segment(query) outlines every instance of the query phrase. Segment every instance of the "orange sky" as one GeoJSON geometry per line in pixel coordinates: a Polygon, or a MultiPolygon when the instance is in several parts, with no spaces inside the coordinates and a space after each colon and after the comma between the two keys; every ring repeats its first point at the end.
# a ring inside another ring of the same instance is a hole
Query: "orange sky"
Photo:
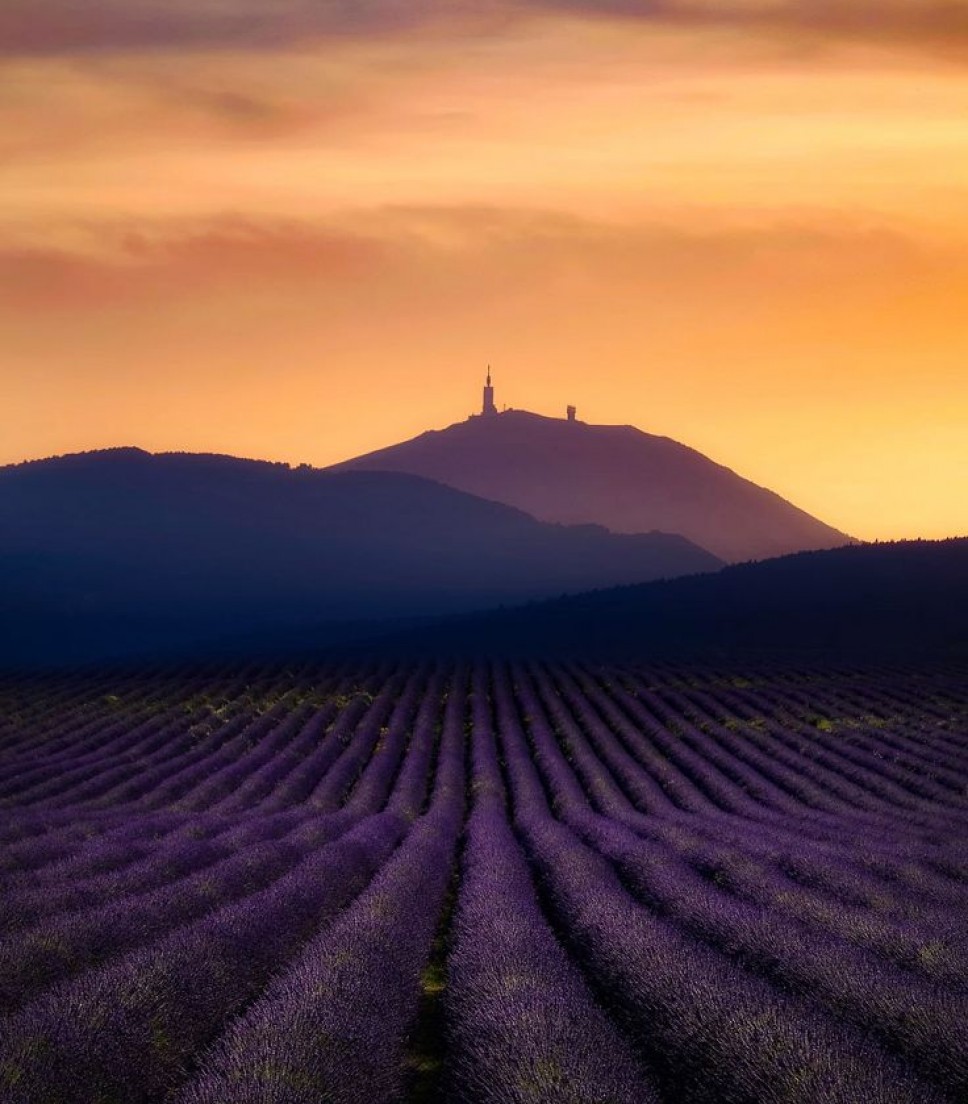
{"type": "Polygon", "coordinates": [[[0,35],[0,462],[125,443],[326,464],[459,419],[476,407],[485,363],[493,362],[499,402],[558,415],[573,401],[586,421],[625,422],[683,441],[861,538],[968,533],[968,21],[960,4],[843,0],[808,18],[795,0],[682,0],[659,20],[634,1],[512,4],[363,0],[356,6],[277,0],[270,23],[257,0],[93,0],[80,18],[73,0],[45,0],[45,18],[26,0],[4,0],[0,35]]]}

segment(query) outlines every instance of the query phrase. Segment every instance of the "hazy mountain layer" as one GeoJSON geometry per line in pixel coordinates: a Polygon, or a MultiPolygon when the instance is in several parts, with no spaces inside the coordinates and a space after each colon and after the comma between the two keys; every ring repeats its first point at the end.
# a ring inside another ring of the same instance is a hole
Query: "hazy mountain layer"
{"type": "Polygon", "coordinates": [[[285,633],[289,628],[368,619],[405,618],[473,609],[721,567],[719,560],[677,535],[616,536],[599,527],[564,527],[539,522],[518,510],[406,474],[357,472],[335,473],[213,456],[171,454],[154,456],[133,448],[65,457],[0,469],[0,610],[5,629],[0,658],[122,655],[163,643],[177,647],[187,641],[285,633]]]}

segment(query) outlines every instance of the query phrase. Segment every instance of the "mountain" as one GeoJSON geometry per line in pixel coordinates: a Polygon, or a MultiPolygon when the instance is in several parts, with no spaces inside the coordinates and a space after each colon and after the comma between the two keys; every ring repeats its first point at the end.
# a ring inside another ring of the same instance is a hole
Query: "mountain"
{"type": "Polygon", "coordinates": [[[678,533],[730,563],[768,558],[796,551],[842,546],[851,538],[695,451],[666,437],[649,435],[631,426],[602,426],[545,417],[522,411],[508,411],[490,416],[479,416],[334,466],[333,470],[400,471],[429,478],[476,495],[517,507],[542,520],[566,524],[596,523],[618,533],[660,531],[678,533]]]}
{"type": "Polygon", "coordinates": [[[623,537],[594,526],[565,527],[539,522],[521,511],[403,473],[333,472],[217,456],[149,453],[120,448],[0,468],[0,617],[5,629],[0,646],[0,661],[87,659],[261,636],[283,641],[297,631],[340,633],[340,623],[370,619],[411,618],[511,603],[596,587],[720,568],[719,560],[681,537],[657,533],[623,537]]]}
{"type": "Polygon", "coordinates": [[[396,638],[384,646],[397,653],[416,654],[582,657],[608,659],[733,658],[740,656],[894,657],[953,650],[968,651],[968,538],[941,541],[916,541],[849,546],[833,550],[797,554],[757,563],[730,566],[718,573],[606,590],[512,609],[455,618],[396,638]]]}

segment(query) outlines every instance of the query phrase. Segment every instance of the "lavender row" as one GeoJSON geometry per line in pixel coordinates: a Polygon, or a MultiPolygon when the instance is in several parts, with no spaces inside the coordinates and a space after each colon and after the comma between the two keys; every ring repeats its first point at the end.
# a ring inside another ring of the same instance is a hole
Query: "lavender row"
{"type": "Polygon", "coordinates": [[[543,916],[527,862],[506,819],[505,794],[482,683],[478,673],[473,710],[473,790],[476,803],[468,825],[462,863],[459,899],[448,962],[447,1015],[450,1037],[448,1084],[451,1099],[471,1104],[523,1104],[536,1100],[608,1101],[612,1104],[648,1104],[659,1099],[652,1080],[631,1046],[596,999],[543,916]]]}
{"type": "MultiPolygon", "coordinates": [[[[564,734],[576,758],[576,767],[596,776],[595,787],[611,801],[609,808],[613,815],[629,816],[641,811],[642,805],[634,803],[634,791],[638,776],[634,765],[627,761],[612,769],[612,780],[606,767],[615,760],[614,752],[610,753],[607,736],[594,742],[584,736],[581,728],[564,707],[564,700],[559,702],[540,677],[536,680],[549,714],[564,734]]],[[[953,884],[950,877],[937,877],[932,872],[931,863],[940,853],[938,848],[928,846],[919,841],[906,842],[904,834],[894,825],[890,834],[876,833],[869,825],[863,837],[864,851],[859,850],[859,834],[853,825],[849,836],[853,850],[862,855],[865,868],[869,871],[875,867],[888,878],[900,871],[910,875],[910,862],[917,862],[921,890],[931,885],[941,898],[950,895],[963,900],[963,887],[953,884]],[[872,856],[872,852],[891,856],[884,860],[872,856]]],[[[839,846],[833,853],[829,846],[815,847],[803,838],[801,821],[791,818],[769,820],[769,840],[786,836],[795,840],[799,855],[808,859],[812,852],[829,867],[831,859],[847,865],[859,862],[839,846]]],[[[763,839],[765,825],[761,814],[752,819],[752,833],[745,827],[749,822],[732,818],[713,821],[709,830],[715,834],[735,838],[750,837],[763,839]]],[[[836,830],[838,843],[844,840],[844,825],[842,821],[836,830]]],[[[586,717],[579,698],[577,707],[579,716],[586,717]]],[[[705,819],[691,823],[707,823],[705,819]]]]}
{"type": "Polygon", "coordinates": [[[0,1085],[8,1104],[71,1104],[79,1100],[112,1099],[134,1104],[162,1099],[175,1088],[187,1063],[213,1042],[227,1019],[243,1012],[261,993],[272,975],[285,965],[315,933],[353,900],[387,859],[406,832],[405,821],[383,813],[365,821],[339,840],[310,855],[273,885],[198,922],[172,932],[169,938],[59,985],[0,1024],[0,1085]]]}
{"type": "Polygon", "coordinates": [[[938,1101],[944,1098],[864,1034],[832,1020],[807,1001],[781,992],[764,980],[738,972],[721,954],[691,939],[631,897],[607,861],[551,816],[543,784],[514,714],[513,704],[499,682],[496,691],[501,702],[501,731],[515,803],[515,819],[539,875],[553,915],[580,960],[646,1058],[663,1091],[697,1102],[855,1101],[861,1091],[872,1102],[938,1101]]]}
{"type": "MultiPolygon", "coordinates": [[[[701,834],[660,820],[639,816],[628,803],[623,804],[618,788],[600,776],[595,780],[598,795],[611,793],[611,800],[590,794],[588,803],[564,761],[551,730],[543,722],[538,702],[525,681],[518,689],[524,708],[530,712],[532,729],[538,742],[534,759],[544,767],[559,809],[590,824],[590,813],[595,804],[606,809],[616,828],[627,825],[667,849],[656,861],[669,861],[668,846],[680,851],[685,859],[698,867],[723,862],[723,856],[733,856],[740,871],[749,863],[745,855],[710,844],[701,834]]],[[[898,965],[926,971],[933,978],[960,986],[968,979],[968,950],[956,914],[950,909],[932,916],[919,915],[917,924],[873,924],[869,912],[845,911],[841,903],[834,909],[827,900],[813,911],[830,934],[858,943],[892,959],[898,965]]],[[[806,916],[813,901],[797,884],[765,863],[758,863],[755,876],[745,878],[746,896],[761,906],[769,906],[772,914],[806,916]],[[798,908],[783,906],[782,900],[794,895],[798,908]]],[[[580,771],[580,763],[588,757],[588,749],[576,737],[574,768],[580,771]]],[[[644,851],[647,843],[636,841],[644,851]]],[[[607,822],[595,819],[596,827],[607,822]]]]}
{"type": "Polygon", "coordinates": [[[207,1104],[227,1100],[265,1104],[313,1104],[322,1099],[338,1104],[389,1104],[400,1099],[406,1084],[405,1046],[419,1007],[421,981],[451,875],[455,844],[463,817],[463,734],[460,717],[452,714],[444,731],[434,773],[432,804],[372,884],[334,924],[315,938],[243,1018],[236,1022],[202,1063],[200,1071],[178,1097],[185,1104],[207,1104]]]}

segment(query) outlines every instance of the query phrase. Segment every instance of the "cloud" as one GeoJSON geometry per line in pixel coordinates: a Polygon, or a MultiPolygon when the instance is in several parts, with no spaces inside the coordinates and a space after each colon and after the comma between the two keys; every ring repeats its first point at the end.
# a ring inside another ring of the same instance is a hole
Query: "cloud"
{"type": "Polygon", "coordinates": [[[275,0],[270,5],[263,0],[45,0],[41,7],[33,0],[5,0],[0,10],[0,50],[7,55],[62,53],[96,53],[123,50],[164,50],[180,47],[271,47],[315,36],[366,36],[400,31],[439,16],[450,6],[423,0],[275,0]]]}
{"type": "Polygon", "coordinates": [[[6,307],[16,309],[98,309],[142,299],[178,299],[261,283],[277,287],[294,282],[353,283],[380,263],[381,242],[345,231],[284,221],[262,222],[227,217],[209,221],[134,222],[72,228],[63,241],[12,241],[0,246],[0,285],[4,286],[6,307]]]}
{"type": "Polygon", "coordinates": [[[867,281],[903,283],[927,274],[965,269],[968,260],[957,251],[923,245],[889,229],[825,215],[796,219],[692,225],[671,222],[607,224],[549,211],[464,206],[377,209],[329,223],[234,218],[144,221],[68,228],[58,239],[9,241],[0,248],[0,282],[7,290],[4,307],[13,311],[100,310],[142,301],[196,300],[213,295],[238,296],[261,288],[353,302],[357,307],[409,297],[440,304],[517,292],[527,297],[536,289],[547,299],[612,296],[635,301],[647,296],[696,303],[716,289],[731,300],[756,294],[757,286],[771,294],[827,294],[832,287],[867,281]]]}
{"type": "Polygon", "coordinates": [[[542,12],[593,18],[623,18],[657,23],[773,31],[799,35],[844,36],[932,45],[938,49],[960,50],[968,41],[968,0],[493,0],[482,5],[474,0],[275,0],[271,5],[262,0],[43,0],[5,0],[0,9],[0,53],[7,55],[86,54],[181,48],[272,48],[319,38],[364,38],[394,34],[435,23],[470,31],[504,26],[516,17],[542,12]]]}
{"type": "Polygon", "coordinates": [[[523,0],[530,8],[551,13],[568,12],[577,17],[620,19],[682,29],[725,31],[772,39],[786,51],[814,52],[836,44],[859,43],[938,55],[962,62],[968,50],[968,0],[523,0]]]}

